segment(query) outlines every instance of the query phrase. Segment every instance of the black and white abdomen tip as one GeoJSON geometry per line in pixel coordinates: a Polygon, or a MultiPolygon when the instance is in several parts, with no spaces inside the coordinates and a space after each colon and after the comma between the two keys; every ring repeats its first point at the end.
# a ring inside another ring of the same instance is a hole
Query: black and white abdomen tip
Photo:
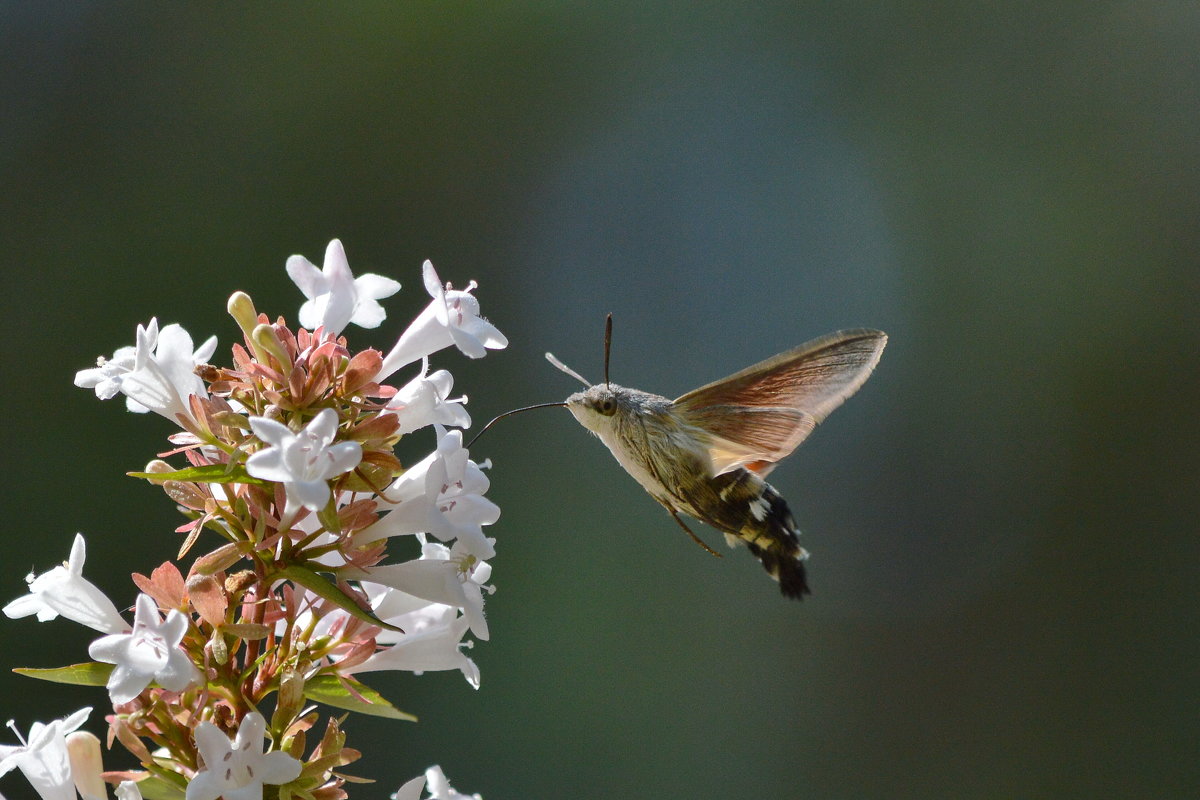
{"type": "Polygon", "coordinates": [[[760,561],[768,573],[779,582],[781,591],[785,596],[798,599],[809,593],[804,562],[809,554],[799,544],[797,527],[785,500],[773,487],[763,481],[761,495],[750,502],[751,517],[758,523],[741,535],[750,550],[760,561]]]}

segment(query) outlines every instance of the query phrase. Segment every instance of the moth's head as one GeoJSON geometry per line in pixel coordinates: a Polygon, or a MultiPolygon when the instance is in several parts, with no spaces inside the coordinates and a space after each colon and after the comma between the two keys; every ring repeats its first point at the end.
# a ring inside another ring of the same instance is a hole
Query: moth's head
{"type": "Polygon", "coordinates": [[[632,399],[631,390],[612,384],[598,384],[569,396],[566,401],[567,408],[583,426],[596,433],[610,430],[618,415],[631,411],[632,399]]]}
{"type": "Polygon", "coordinates": [[[606,317],[604,348],[604,383],[594,385],[575,371],[561,362],[550,353],[546,353],[546,357],[554,366],[582,383],[587,389],[569,396],[564,403],[573,415],[583,426],[599,435],[611,430],[615,420],[621,413],[632,410],[633,391],[610,383],[608,374],[612,329],[612,313],[606,317]]]}

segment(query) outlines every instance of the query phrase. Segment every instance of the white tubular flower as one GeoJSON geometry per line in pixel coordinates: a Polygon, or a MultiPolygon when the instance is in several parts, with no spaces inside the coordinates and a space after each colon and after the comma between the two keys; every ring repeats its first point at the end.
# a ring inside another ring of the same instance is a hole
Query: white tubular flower
{"type": "Polygon", "coordinates": [[[453,386],[453,377],[447,370],[438,370],[428,375],[428,359],[424,358],[421,373],[398,391],[396,395],[387,403],[387,409],[395,413],[400,423],[397,433],[406,434],[433,424],[465,428],[470,426],[472,420],[463,405],[467,398],[448,399],[453,386]]]}
{"type": "Polygon", "coordinates": [[[200,722],[195,731],[195,739],[206,766],[188,783],[185,800],[215,800],[219,797],[229,800],[262,800],[264,784],[278,785],[288,783],[299,776],[302,766],[298,760],[281,751],[263,752],[266,722],[259,712],[251,712],[245,716],[232,743],[218,727],[210,722],[200,722]]]}
{"type": "Polygon", "coordinates": [[[299,310],[299,323],[310,331],[322,326],[336,336],[350,323],[366,328],[378,327],[386,317],[386,312],[377,301],[392,295],[400,289],[400,284],[392,279],[373,274],[364,274],[356,279],[350,270],[342,243],[334,238],[327,247],[323,267],[320,271],[302,255],[291,256],[286,263],[287,273],[308,299],[299,310]]]}
{"type": "Polygon", "coordinates": [[[189,333],[177,324],[166,325],[160,332],[155,318],[146,326],[138,325],[135,348],[119,348],[111,360],[100,359],[96,368],[78,371],[74,383],[83,388],[94,388],[98,397],[107,399],[120,392],[126,395],[128,410],[140,413],[153,411],[173,421],[181,414],[189,418],[188,396],[208,397],[204,385],[194,371],[197,366],[206,362],[215,351],[217,340],[212,336],[196,349],[189,333]]]}
{"type": "Polygon", "coordinates": [[[441,349],[453,345],[470,358],[482,358],[488,349],[503,349],[508,343],[506,337],[490,323],[479,315],[479,301],[469,293],[477,286],[472,280],[465,290],[452,290],[449,285],[443,286],[431,262],[427,260],[423,265],[423,276],[426,289],[433,299],[402,335],[396,344],[384,359],[380,370],[374,378],[380,382],[402,367],[441,349]]]}
{"type": "Polygon", "coordinates": [[[486,641],[489,637],[486,621],[483,614],[483,600],[477,584],[471,583],[476,597],[469,596],[457,565],[449,562],[418,560],[400,564],[377,566],[364,571],[360,578],[373,603],[378,602],[383,606],[379,589],[394,590],[384,595],[393,606],[399,598],[394,596],[396,591],[410,598],[412,604],[427,605],[431,603],[462,609],[469,628],[476,637],[486,641]]]}
{"type": "Polygon", "coordinates": [[[176,609],[170,609],[164,622],[161,618],[155,601],[146,594],[140,594],[136,600],[135,621],[131,633],[113,634],[94,641],[89,648],[89,654],[94,660],[117,665],[106,682],[113,704],[126,703],[138,696],[153,680],[169,691],[181,691],[199,680],[200,673],[179,645],[188,627],[188,619],[176,609]]]}
{"type": "MultiPolygon", "coordinates": [[[[495,587],[487,583],[492,573],[491,565],[470,553],[463,542],[457,540],[451,548],[435,542],[426,542],[424,536],[418,535],[418,539],[422,541],[422,561],[452,564],[456,570],[461,590],[466,602],[460,606],[470,625],[471,632],[479,639],[485,641],[490,638],[483,610],[484,603],[483,592],[494,593],[495,587]]],[[[487,539],[489,545],[494,545],[494,539],[487,539]]]]}
{"type": "MultiPolygon", "coordinates": [[[[136,348],[132,346],[124,346],[117,349],[111,358],[98,357],[96,367],[78,371],[73,384],[81,388],[93,388],[97,397],[102,400],[110,399],[120,393],[123,379],[128,374],[133,371],[136,359],[136,348]]],[[[145,330],[148,336],[156,340],[158,333],[157,319],[152,319],[146,330],[139,326],[139,336],[145,330]]],[[[127,407],[132,403],[127,398],[127,407]]]]}
{"type": "Polygon", "coordinates": [[[465,795],[453,789],[440,767],[436,765],[426,770],[426,787],[430,794],[429,800],[483,800],[478,793],[471,795],[465,795]]]}
{"type": "Polygon", "coordinates": [[[432,543],[424,545],[422,558],[398,564],[377,566],[357,571],[340,570],[341,576],[363,581],[378,616],[385,613],[393,617],[411,611],[414,607],[397,608],[393,591],[387,597],[370,584],[389,588],[414,598],[462,609],[471,631],[476,638],[485,641],[490,637],[484,613],[483,590],[493,588],[484,586],[491,573],[490,565],[467,554],[459,544],[452,550],[440,544],[432,543]]]}
{"type": "Polygon", "coordinates": [[[14,619],[36,614],[39,621],[50,621],[59,615],[103,633],[115,633],[129,630],[129,626],[110,599],[97,587],[82,576],[86,555],[86,546],[82,534],[76,534],[68,562],[37,576],[30,574],[27,578],[30,593],[7,604],[3,609],[6,616],[14,619]]]}
{"type": "Polygon", "coordinates": [[[428,604],[422,608],[405,615],[385,620],[402,628],[404,633],[384,631],[375,638],[380,644],[394,642],[391,646],[374,654],[359,664],[346,668],[346,674],[377,671],[396,670],[420,673],[427,671],[459,669],[474,688],[479,689],[480,677],[478,666],[462,652],[462,648],[471,645],[461,641],[469,627],[468,619],[459,615],[455,607],[438,604],[428,604]]]}
{"type": "Polygon", "coordinates": [[[377,522],[357,533],[354,540],[364,542],[394,536],[427,532],[443,541],[459,540],[470,554],[483,561],[495,556],[494,548],[482,532],[482,526],[496,523],[501,509],[483,496],[490,484],[480,467],[469,459],[469,454],[462,444],[462,431],[448,431],[435,425],[439,438],[437,450],[410,468],[390,485],[383,496],[395,506],[377,522]]]}
{"type": "Polygon", "coordinates": [[[262,417],[250,417],[249,422],[255,435],[270,446],[251,455],[246,462],[247,472],[254,477],[283,484],[287,498],[286,518],[303,507],[316,512],[327,504],[331,496],[329,480],[354,468],[362,458],[361,444],[354,442],[332,443],[337,431],[338,417],[334,409],[326,408],[317,414],[301,432],[295,433],[279,422],[262,417]]]}
{"type": "MultiPolygon", "coordinates": [[[[27,740],[22,737],[22,745],[0,745],[0,777],[15,768],[20,770],[43,800],[75,800],[76,796],[67,747],[66,736],[79,728],[91,713],[91,707],[82,709],[67,717],[45,724],[38,722],[32,724],[27,740]]],[[[9,726],[17,731],[10,720],[9,726]]]]}

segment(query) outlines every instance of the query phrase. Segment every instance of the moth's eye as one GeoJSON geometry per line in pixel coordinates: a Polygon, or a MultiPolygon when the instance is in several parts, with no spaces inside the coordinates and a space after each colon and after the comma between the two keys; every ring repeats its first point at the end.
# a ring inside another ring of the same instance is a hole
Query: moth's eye
{"type": "Polygon", "coordinates": [[[606,397],[597,404],[596,409],[599,413],[605,416],[611,416],[616,412],[617,406],[615,400],[610,397],[606,397]]]}

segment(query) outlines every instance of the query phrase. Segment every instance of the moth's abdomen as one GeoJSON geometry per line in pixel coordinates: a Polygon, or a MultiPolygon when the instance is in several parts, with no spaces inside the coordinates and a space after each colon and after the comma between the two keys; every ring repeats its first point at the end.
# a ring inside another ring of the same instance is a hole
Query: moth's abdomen
{"type": "Polygon", "coordinates": [[[808,554],[799,544],[797,526],[784,498],[759,476],[745,469],[737,469],[725,474],[713,477],[704,476],[689,486],[683,487],[679,498],[686,506],[681,510],[744,542],[772,577],[778,580],[783,595],[798,599],[809,593],[804,564],[808,554]]]}
{"type": "Polygon", "coordinates": [[[763,491],[759,501],[766,506],[766,513],[760,525],[753,525],[738,537],[745,540],[749,549],[760,561],[769,574],[779,582],[781,591],[786,596],[797,599],[810,592],[807,582],[804,562],[809,554],[799,545],[797,528],[786,502],[773,487],[763,481],[763,491]]]}

